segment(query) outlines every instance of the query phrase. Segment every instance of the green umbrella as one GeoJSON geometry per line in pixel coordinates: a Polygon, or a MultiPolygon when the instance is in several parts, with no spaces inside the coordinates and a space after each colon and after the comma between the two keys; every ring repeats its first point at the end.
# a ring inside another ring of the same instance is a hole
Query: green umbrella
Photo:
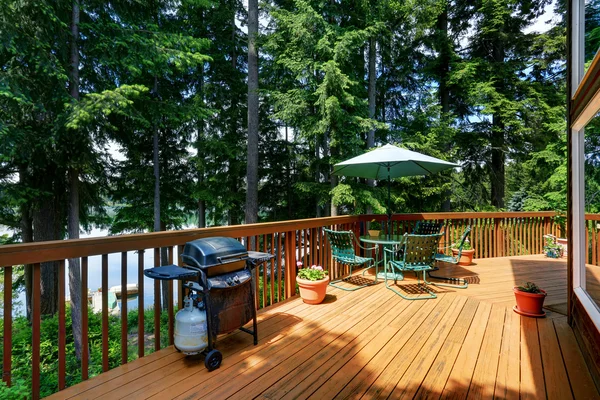
{"type": "Polygon", "coordinates": [[[334,165],[333,174],[355,177],[359,177],[377,180],[388,179],[388,228],[391,228],[391,199],[390,182],[392,178],[426,175],[439,172],[449,168],[457,167],[460,165],[388,144],[374,150],[334,165]]]}

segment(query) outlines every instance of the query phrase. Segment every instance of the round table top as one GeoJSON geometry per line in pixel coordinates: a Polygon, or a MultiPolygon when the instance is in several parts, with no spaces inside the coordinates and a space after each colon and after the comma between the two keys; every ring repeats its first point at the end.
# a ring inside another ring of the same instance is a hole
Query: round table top
{"type": "Polygon", "coordinates": [[[364,236],[360,236],[360,241],[367,243],[371,243],[389,245],[398,244],[402,243],[404,239],[404,235],[392,235],[382,234],[378,236],[370,236],[368,235],[364,236]]]}

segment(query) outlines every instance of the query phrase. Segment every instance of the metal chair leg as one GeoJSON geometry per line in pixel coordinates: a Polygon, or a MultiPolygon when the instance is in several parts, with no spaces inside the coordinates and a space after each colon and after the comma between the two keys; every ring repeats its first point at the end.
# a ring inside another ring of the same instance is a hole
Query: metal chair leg
{"type": "MultiPolygon", "coordinates": [[[[423,287],[429,295],[421,297],[413,297],[404,295],[393,287],[389,286],[388,281],[387,268],[385,268],[385,283],[386,287],[394,292],[404,299],[409,300],[422,300],[434,298],[438,298],[436,294],[428,289],[425,284],[423,287]]],[[[421,287],[420,282],[417,275],[418,282],[417,286],[421,287]]],[[[425,271],[423,271],[423,278],[425,282],[425,271]]],[[[397,284],[397,279],[394,278],[394,284],[397,284]]],[[[393,274],[393,268],[392,271],[393,274]]],[[[394,276],[395,278],[395,273],[394,276]]]]}

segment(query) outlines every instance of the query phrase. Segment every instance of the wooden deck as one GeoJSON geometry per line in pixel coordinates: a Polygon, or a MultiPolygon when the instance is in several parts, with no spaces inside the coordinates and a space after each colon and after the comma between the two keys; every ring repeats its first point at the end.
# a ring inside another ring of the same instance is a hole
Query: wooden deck
{"type": "MultiPolygon", "coordinates": [[[[225,356],[221,368],[209,373],[198,359],[186,358],[170,347],[57,393],[53,398],[135,399],[196,398],[222,399],[361,398],[481,398],[600,399],[565,316],[549,310],[547,319],[533,319],[519,316],[511,310],[514,303],[512,287],[527,280],[533,280],[548,291],[547,305],[559,307],[566,302],[566,263],[537,256],[518,257],[476,260],[476,266],[444,268],[448,274],[468,277],[471,283],[467,290],[436,288],[439,298],[425,301],[406,301],[385,288],[383,283],[353,292],[330,288],[324,304],[309,306],[296,297],[259,313],[259,344],[253,347],[250,335],[238,331],[221,338],[217,345],[225,356]]],[[[414,291],[414,280],[399,281],[402,290],[414,291]]]]}

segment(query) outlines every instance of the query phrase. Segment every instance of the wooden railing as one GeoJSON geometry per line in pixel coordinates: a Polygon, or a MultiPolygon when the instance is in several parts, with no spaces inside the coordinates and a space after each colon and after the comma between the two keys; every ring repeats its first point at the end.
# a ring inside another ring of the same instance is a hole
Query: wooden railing
{"type": "MultiPolygon", "coordinates": [[[[4,275],[3,381],[11,385],[13,319],[12,314],[12,290],[13,266],[31,265],[33,273],[31,365],[32,397],[37,399],[40,394],[40,291],[42,263],[57,262],[59,274],[58,306],[58,391],[66,388],[65,264],[72,258],[81,258],[83,349],[81,368],[81,380],[88,380],[88,291],[87,284],[89,257],[101,256],[102,286],[102,371],[109,370],[108,258],[110,254],[121,254],[121,281],[122,293],[126,293],[127,275],[128,268],[136,268],[139,288],[138,310],[144,310],[144,251],[151,250],[154,254],[153,266],[159,266],[161,248],[167,248],[169,261],[184,265],[179,257],[186,242],[204,237],[225,236],[240,239],[251,250],[266,251],[276,256],[255,271],[257,286],[256,307],[261,308],[277,303],[296,294],[295,280],[297,260],[306,265],[321,264],[335,278],[346,272],[334,265],[330,258],[330,250],[322,230],[323,226],[341,230],[353,230],[358,237],[366,228],[365,223],[375,218],[385,223],[387,217],[379,215],[362,215],[288,221],[269,223],[106,237],[0,246],[0,262],[4,275]],[[138,265],[127,265],[127,252],[138,251],[138,265]]],[[[445,222],[444,244],[450,244],[457,240],[467,225],[472,226],[471,241],[476,251],[475,258],[498,257],[542,253],[543,235],[549,233],[560,235],[554,212],[516,213],[451,213],[399,214],[393,216],[393,233],[400,234],[411,231],[418,220],[436,220],[445,222]]],[[[127,302],[123,301],[121,316],[121,365],[128,362],[128,339],[127,302]]],[[[154,281],[154,350],[161,349],[160,308],[156,306],[160,295],[159,281],[154,281]]],[[[145,338],[143,313],[139,312],[137,324],[138,357],[143,357],[145,338]]],[[[174,300],[168,303],[168,344],[173,344],[174,300]]],[[[600,237],[597,230],[592,235],[594,262],[600,259],[600,237]]],[[[182,306],[183,290],[179,281],[176,300],[178,307],[182,306]]],[[[168,287],[169,299],[175,299],[172,281],[168,287]]]]}

